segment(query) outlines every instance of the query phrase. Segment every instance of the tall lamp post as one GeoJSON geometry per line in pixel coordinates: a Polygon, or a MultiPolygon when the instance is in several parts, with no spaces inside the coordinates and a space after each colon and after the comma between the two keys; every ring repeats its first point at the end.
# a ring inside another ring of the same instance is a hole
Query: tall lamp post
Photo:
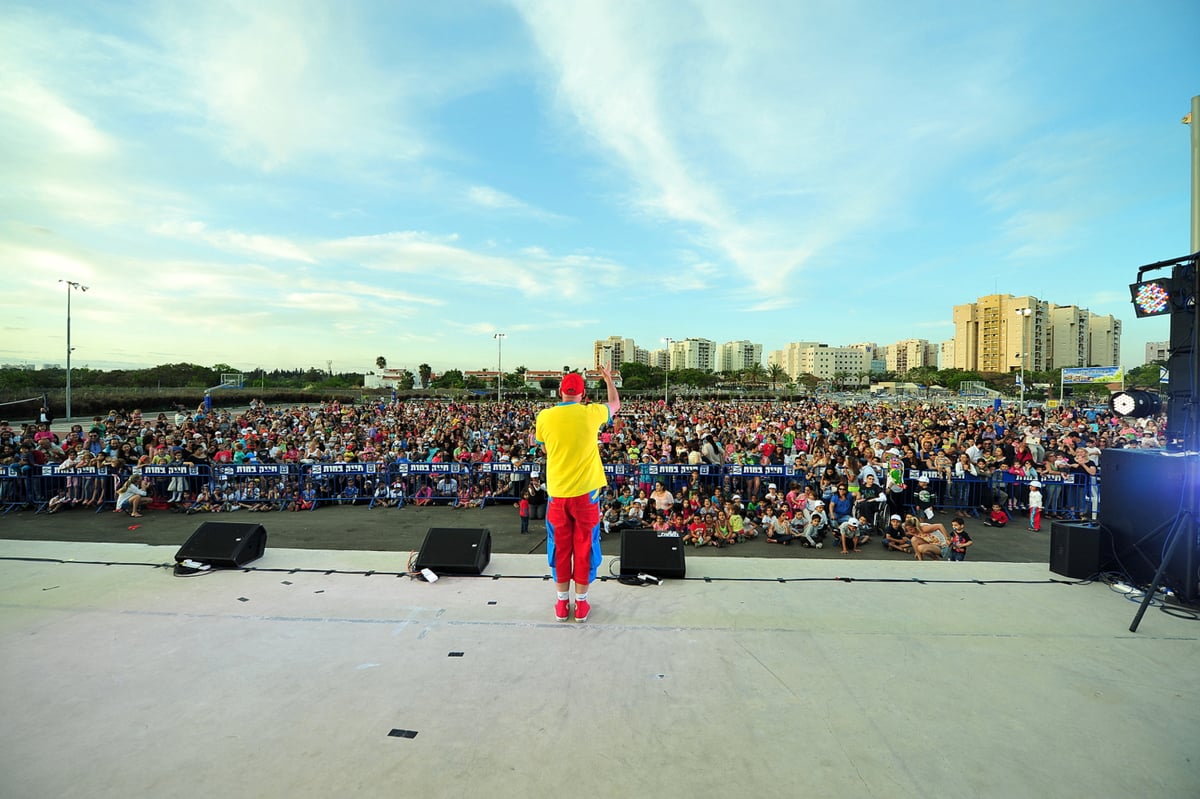
{"type": "Polygon", "coordinates": [[[502,366],[502,343],[507,334],[501,332],[494,333],[494,338],[497,342],[498,346],[498,362],[497,395],[498,403],[502,398],[502,381],[503,377],[502,366]]]}
{"type": "Polygon", "coordinates": [[[664,370],[664,404],[669,403],[669,373],[671,366],[671,346],[675,340],[669,337],[665,337],[661,340],[666,343],[666,364],[664,370]]]}
{"type": "Polygon", "coordinates": [[[71,400],[71,354],[72,350],[71,341],[71,294],[74,289],[85,293],[90,288],[76,281],[61,279],[57,282],[66,284],[67,290],[66,342],[66,372],[65,395],[65,415],[68,420],[72,417],[71,400]]]}
{"type": "Polygon", "coordinates": [[[1027,307],[1023,308],[1015,309],[1015,313],[1021,317],[1021,327],[1020,378],[1020,401],[1019,412],[1022,416],[1025,411],[1025,367],[1027,352],[1027,335],[1026,333],[1027,321],[1032,314],[1032,309],[1027,307]]]}

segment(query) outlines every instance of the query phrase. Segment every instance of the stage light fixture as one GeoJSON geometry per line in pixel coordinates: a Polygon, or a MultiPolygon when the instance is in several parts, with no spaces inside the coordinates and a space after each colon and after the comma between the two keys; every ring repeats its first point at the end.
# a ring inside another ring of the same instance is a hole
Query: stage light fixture
{"type": "Polygon", "coordinates": [[[1143,318],[1171,313],[1171,305],[1175,287],[1173,279],[1168,278],[1157,279],[1130,284],[1131,296],[1137,318],[1143,318]]]}
{"type": "Polygon", "coordinates": [[[1110,396],[1109,405],[1111,411],[1119,416],[1139,418],[1151,416],[1161,412],[1162,406],[1160,397],[1152,392],[1134,389],[1115,392],[1110,396]]]}

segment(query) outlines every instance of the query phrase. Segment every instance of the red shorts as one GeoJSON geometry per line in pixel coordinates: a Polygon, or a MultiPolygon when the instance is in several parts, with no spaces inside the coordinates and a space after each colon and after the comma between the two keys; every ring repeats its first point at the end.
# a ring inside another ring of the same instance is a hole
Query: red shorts
{"type": "Polygon", "coordinates": [[[546,515],[548,560],[556,583],[574,582],[578,585],[586,585],[594,581],[601,560],[600,541],[601,530],[599,502],[601,489],[582,495],[568,498],[550,497],[546,515]]]}

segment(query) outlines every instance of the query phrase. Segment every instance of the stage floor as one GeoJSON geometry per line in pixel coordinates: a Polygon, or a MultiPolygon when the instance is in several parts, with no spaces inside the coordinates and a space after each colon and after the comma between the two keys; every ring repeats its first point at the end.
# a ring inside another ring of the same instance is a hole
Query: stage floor
{"type": "Polygon", "coordinates": [[[0,711],[9,721],[0,736],[0,795],[18,797],[299,797],[420,795],[434,797],[652,796],[853,797],[1194,797],[1200,793],[1200,623],[1150,610],[1136,635],[1127,630],[1137,606],[1103,584],[1071,584],[1037,563],[700,558],[688,561],[688,579],[650,588],[597,582],[588,623],[555,623],[544,555],[497,554],[484,577],[444,577],[432,585],[401,576],[410,553],[272,549],[254,567],[180,579],[158,565],[171,563],[177,546],[2,540],[0,544],[0,711]]]}

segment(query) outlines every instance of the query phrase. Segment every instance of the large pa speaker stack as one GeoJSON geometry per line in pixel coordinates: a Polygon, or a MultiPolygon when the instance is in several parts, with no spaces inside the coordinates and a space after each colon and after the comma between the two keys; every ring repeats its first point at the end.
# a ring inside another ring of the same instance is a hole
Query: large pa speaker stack
{"type": "MultiPolygon", "coordinates": [[[[1170,455],[1162,451],[1117,449],[1102,449],[1101,464],[1099,522],[1106,546],[1102,553],[1104,569],[1125,573],[1135,585],[1149,586],[1162,561],[1168,541],[1167,536],[1182,508],[1187,461],[1196,455],[1170,455]]],[[[1178,597],[1188,604],[1200,603],[1200,539],[1194,521],[1178,532],[1186,538],[1179,542],[1163,576],[1162,586],[1175,592],[1178,597]]]]}
{"type": "Polygon", "coordinates": [[[1172,303],[1169,332],[1167,399],[1166,407],[1167,421],[1164,433],[1169,448],[1179,450],[1195,450],[1200,441],[1188,441],[1189,435],[1197,435],[1200,431],[1188,431],[1188,409],[1192,400],[1192,383],[1198,357],[1193,347],[1193,340],[1196,318],[1197,265],[1194,259],[1174,267],[1172,275],[1176,284],[1174,291],[1178,294],[1178,301],[1172,303]]]}
{"type": "Polygon", "coordinates": [[[213,567],[239,568],[261,557],[265,551],[267,535],[265,528],[261,524],[247,523],[205,522],[198,527],[176,554],[175,559],[177,563],[188,560],[209,564],[213,567]]]}
{"type": "Polygon", "coordinates": [[[622,530],[620,553],[620,577],[635,577],[640,573],[645,573],[656,577],[681,579],[685,577],[686,570],[683,540],[676,534],[669,535],[650,529],[637,528],[622,530]]]}
{"type": "Polygon", "coordinates": [[[481,575],[490,562],[491,548],[491,530],[484,528],[430,528],[419,551],[414,567],[418,571],[428,568],[436,574],[481,575]]]}

